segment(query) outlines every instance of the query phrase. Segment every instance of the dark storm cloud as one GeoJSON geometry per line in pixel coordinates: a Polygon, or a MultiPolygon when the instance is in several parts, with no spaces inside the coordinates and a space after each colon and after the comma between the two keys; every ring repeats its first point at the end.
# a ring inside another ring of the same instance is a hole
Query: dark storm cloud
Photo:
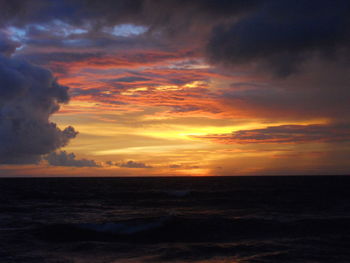
{"type": "MultiPolygon", "coordinates": [[[[279,76],[285,76],[298,71],[303,63],[312,57],[317,56],[336,61],[340,49],[348,49],[350,42],[350,20],[348,16],[350,9],[350,2],[345,0],[322,1],[263,0],[246,1],[212,0],[170,0],[166,1],[152,0],[136,0],[132,1],[122,0],[114,1],[72,0],[52,1],[36,0],[12,1],[0,0],[1,17],[2,25],[23,25],[47,23],[57,20],[77,26],[89,25],[89,33],[73,39],[64,40],[57,37],[34,37],[41,29],[31,30],[32,38],[25,40],[28,45],[40,46],[85,47],[100,47],[129,45],[131,39],[121,37],[114,39],[101,32],[103,28],[125,23],[148,26],[147,37],[143,38],[143,44],[149,38],[169,38],[174,43],[188,44],[201,41],[194,37],[202,34],[204,41],[199,43],[201,50],[207,41],[208,55],[212,62],[236,65],[245,64],[251,64],[270,69],[279,76]]],[[[57,30],[47,30],[46,34],[51,33],[56,34],[57,30]]]]}
{"type": "Polygon", "coordinates": [[[165,1],[155,0],[107,0],[103,1],[87,0],[54,0],[50,1],[42,0],[16,0],[10,1],[4,0],[0,0],[0,7],[2,11],[2,16],[0,20],[3,24],[11,23],[15,25],[22,25],[32,23],[43,23],[57,19],[73,24],[82,24],[87,21],[93,24],[94,28],[99,28],[105,25],[114,25],[120,23],[130,23],[150,25],[153,28],[162,27],[174,32],[178,29],[184,29],[186,25],[199,22],[205,24],[207,19],[218,19],[241,13],[254,8],[264,2],[259,0],[253,0],[249,1],[241,0],[232,1],[228,0],[169,0],[165,1]]]}
{"type": "Polygon", "coordinates": [[[263,6],[237,22],[230,24],[223,24],[214,28],[208,45],[208,52],[213,62],[221,62],[232,65],[254,63],[262,67],[269,68],[276,74],[281,76],[285,76],[295,72],[300,69],[301,64],[305,61],[314,56],[318,56],[328,59],[336,59],[337,51],[344,49],[349,49],[350,41],[350,21],[349,16],[350,6],[350,2],[345,0],[325,1],[318,1],[314,0],[308,1],[300,1],[267,1],[263,6]]]}
{"type": "Polygon", "coordinates": [[[259,82],[236,83],[221,96],[224,104],[246,113],[251,116],[264,117],[275,117],[286,120],[295,118],[302,119],[326,117],[343,122],[349,121],[350,107],[349,101],[350,67],[346,65],[346,59],[326,63],[320,59],[314,59],[303,66],[308,70],[300,74],[294,74],[286,78],[276,78],[259,82]]]}
{"type": "Polygon", "coordinates": [[[16,49],[19,45],[20,44],[16,42],[9,39],[5,34],[0,31],[0,54],[7,56],[11,55],[16,49]]]}
{"type": "Polygon", "coordinates": [[[79,16],[77,16],[81,7],[80,4],[73,0],[74,1],[49,0],[51,1],[43,0],[0,0],[0,5],[1,15],[0,22],[4,24],[12,23],[15,24],[40,23],[48,21],[54,19],[61,19],[75,21],[79,21],[79,16]]]}
{"type": "Polygon", "coordinates": [[[350,125],[345,123],[341,124],[332,124],[326,125],[322,124],[304,125],[289,125],[271,126],[262,129],[242,130],[237,131],[230,134],[216,134],[204,136],[194,136],[198,138],[208,139],[228,144],[270,143],[301,143],[324,142],[346,142],[350,141],[350,125]]]}
{"type": "Polygon", "coordinates": [[[39,52],[34,52],[36,53],[32,53],[16,55],[15,57],[29,61],[32,63],[39,65],[45,65],[49,62],[62,62],[66,63],[73,62],[78,62],[85,61],[92,58],[100,58],[104,56],[105,54],[101,52],[45,52],[47,53],[39,52]]]}
{"type": "Polygon", "coordinates": [[[102,35],[94,34],[93,33],[78,37],[74,36],[68,36],[54,37],[50,36],[49,31],[44,39],[44,37],[38,38],[34,36],[29,39],[23,41],[23,43],[29,46],[39,48],[46,48],[48,47],[65,50],[71,50],[79,53],[79,49],[86,49],[101,48],[117,50],[127,49],[132,50],[130,49],[144,48],[142,49],[152,48],[165,49],[164,44],[162,44],[162,40],[150,37],[139,36],[137,37],[117,37],[109,35],[103,34],[102,35]]]}
{"type": "Polygon", "coordinates": [[[11,1],[1,0],[0,3],[4,11],[4,20],[11,19],[41,21],[55,18],[69,19],[73,21],[82,17],[91,19],[95,17],[101,18],[102,17],[107,20],[113,20],[114,23],[116,19],[124,20],[128,19],[134,19],[142,14],[153,11],[153,16],[161,16],[165,18],[170,14],[177,15],[174,11],[179,11],[190,10],[195,11],[199,15],[204,14],[211,15],[214,17],[236,13],[251,9],[264,1],[258,0],[247,1],[243,0],[165,0],[167,1],[159,0],[107,0],[103,1],[87,0],[53,0],[49,1],[43,0],[15,0],[11,1]],[[70,17],[73,13],[77,17],[70,17]],[[37,17],[39,13],[43,17],[37,17]]]}
{"type": "Polygon", "coordinates": [[[65,151],[62,151],[58,152],[52,152],[44,157],[45,161],[46,159],[50,165],[55,166],[59,166],[78,167],[96,167],[100,166],[93,160],[83,159],[76,159],[76,157],[74,153],[68,153],[65,151]]]}
{"type": "Polygon", "coordinates": [[[105,55],[101,52],[42,52],[33,52],[31,53],[17,54],[12,57],[16,58],[21,59],[28,61],[33,64],[43,66],[49,69],[55,73],[62,74],[69,74],[69,68],[67,65],[72,62],[78,63],[80,62],[84,62],[90,59],[95,58],[100,58],[105,55]]]}
{"type": "Polygon", "coordinates": [[[34,66],[26,62],[8,57],[0,56],[0,163],[36,163],[40,161],[41,156],[66,145],[70,139],[74,138],[77,134],[73,127],[68,127],[63,130],[59,129],[56,124],[49,121],[49,117],[59,109],[59,104],[68,102],[69,99],[67,87],[59,85],[49,71],[40,67],[34,66]]]}

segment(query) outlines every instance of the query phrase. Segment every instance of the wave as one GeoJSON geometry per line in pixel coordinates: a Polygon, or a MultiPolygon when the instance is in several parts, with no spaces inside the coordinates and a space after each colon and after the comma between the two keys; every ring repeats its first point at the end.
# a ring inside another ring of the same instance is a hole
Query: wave
{"type": "Polygon", "coordinates": [[[43,226],[37,231],[41,238],[51,241],[63,242],[89,240],[106,241],[125,241],[154,243],[161,242],[230,242],[250,238],[282,238],[287,237],[310,236],[350,235],[350,220],[347,218],[335,218],[329,219],[321,218],[290,221],[286,222],[275,220],[268,220],[259,218],[239,219],[222,218],[218,217],[196,218],[187,218],[176,216],[167,216],[169,217],[138,219],[116,222],[92,223],[70,224],[55,224],[43,226]]]}
{"type": "Polygon", "coordinates": [[[191,191],[187,190],[169,190],[171,191],[166,191],[166,194],[170,196],[179,197],[185,197],[190,195],[191,191]]]}
{"type": "Polygon", "coordinates": [[[132,223],[103,223],[99,224],[85,223],[76,225],[82,229],[90,230],[95,232],[113,234],[128,235],[135,234],[141,232],[147,231],[158,228],[162,226],[166,219],[167,218],[160,218],[162,219],[151,221],[152,222],[132,223]]]}

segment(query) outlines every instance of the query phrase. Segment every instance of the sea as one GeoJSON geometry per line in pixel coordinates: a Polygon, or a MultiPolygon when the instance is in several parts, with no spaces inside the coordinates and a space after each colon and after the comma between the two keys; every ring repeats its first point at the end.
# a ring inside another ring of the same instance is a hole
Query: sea
{"type": "Polygon", "coordinates": [[[0,179],[0,263],[111,263],[174,262],[208,263],[227,262],[234,263],[301,262],[305,263],[328,262],[333,263],[350,262],[350,176],[237,176],[235,177],[171,177],[99,178],[6,178],[0,179]]]}

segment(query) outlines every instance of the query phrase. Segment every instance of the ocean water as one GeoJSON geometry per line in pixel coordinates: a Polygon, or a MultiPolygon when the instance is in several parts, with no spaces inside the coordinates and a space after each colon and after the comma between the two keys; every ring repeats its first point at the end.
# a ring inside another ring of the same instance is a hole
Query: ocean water
{"type": "Polygon", "coordinates": [[[281,262],[328,262],[337,263],[350,261],[350,177],[340,176],[285,177],[208,177],[130,178],[56,178],[0,179],[0,263],[20,262],[25,263],[98,263],[177,262],[240,262],[244,263],[281,262]]]}

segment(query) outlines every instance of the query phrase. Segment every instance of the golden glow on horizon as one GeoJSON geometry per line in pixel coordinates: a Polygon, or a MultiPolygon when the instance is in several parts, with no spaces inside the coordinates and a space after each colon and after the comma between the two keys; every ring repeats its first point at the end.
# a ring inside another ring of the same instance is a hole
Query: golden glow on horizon
{"type": "Polygon", "coordinates": [[[260,80],[264,85],[268,85],[263,76],[254,76],[250,78],[238,72],[234,75],[218,73],[210,66],[202,62],[192,64],[183,58],[177,58],[176,54],[153,52],[139,61],[130,54],[88,59],[59,65],[66,67],[68,73],[60,76],[60,83],[71,87],[72,100],[66,105],[62,105],[60,110],[51,119],[61,128],[72,125],[79,133],[78,137],[62,150],[75,153],[78,158],[94,159],[102,167],[84,168],[49,167],[46,163],[44,167],[28,166],[25,174],[34,173],[59,175],[69,173],[77,175],[83,171],[86,175],[133,176],[143,173],[153,176],[164,175],[230,175],[262,173],[267,172],[273,167],[281,167],[285,170],[292,170],[295,165],[300,171],[310,169],[315,162],[327,164],[327,153],[330,149],[327,144],[289,145],[256,144],[252,145],[227,145],[196,137],[211,135],[227,135],[242,130],[263,129],[270,126],[325,124],[331,123],[328,118],[306,118],[289,116],[288,111],[276,114],[274,109],[264,112],[257,106],[241,104],[241,100],[225,102],[227,87],[235,86],[235,92],[250,90],[246,86],[260,80]],[[106,165],[109,160],[118,163],[130,161],[145,163],[153,168],[124,168],[106,165]],[[165,55],[170,58],[162,60],[165,55]]]}
{"type": "Polygon", "coordinates": [[[109,155],[121,153],[132,153],[137,152],[138,154],[141,153],[146,153],[150,154],[155,153],[169,152],[179,150],[191,149],[202,148],[202,146],[200,145],[194,145],[180,144],[178,145],[151,146],[137,147],[130,147],[119,149],[115,149],[99,151],[93,152],[94,155],[109,155]]]}

